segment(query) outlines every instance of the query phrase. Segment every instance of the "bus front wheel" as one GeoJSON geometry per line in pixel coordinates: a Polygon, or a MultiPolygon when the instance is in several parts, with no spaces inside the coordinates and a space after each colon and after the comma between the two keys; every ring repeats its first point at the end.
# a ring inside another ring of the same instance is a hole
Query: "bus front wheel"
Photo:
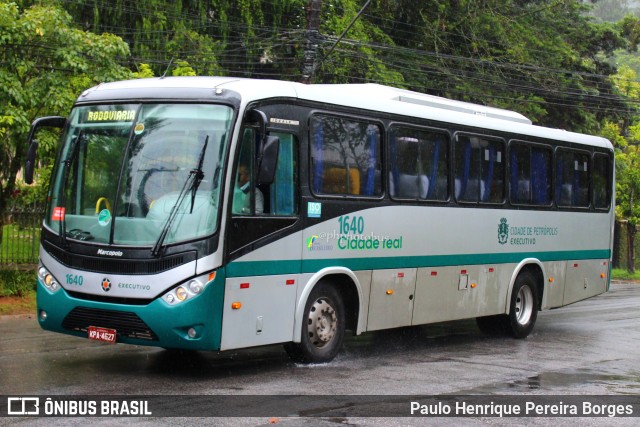
{"type": "Polygon", "coordinates": [[[323,363],[331,361],[341,349],[344,335],[346,318],[343,299],[335,287],[325,282],[317,284],[310,294],[305,306],[302,328],[301,343],[285,343],[285,350],[294,361],[302,363],[323,363]]]}

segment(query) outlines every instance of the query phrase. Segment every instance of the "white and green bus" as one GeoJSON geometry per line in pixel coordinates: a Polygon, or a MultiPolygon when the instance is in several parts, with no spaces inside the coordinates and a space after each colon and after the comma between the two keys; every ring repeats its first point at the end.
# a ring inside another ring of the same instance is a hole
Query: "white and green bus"
{"type": "Polygon", "coordinates": [[[518,113],[376,85],[306,85],[290,82],[217,77],[175,77],[105,83],[81,93],[68,117],[43,117],[32,124],[26,178],[31,179],[37,144],[34,136],[40,127],[55,126],[64,128],[51,183],[42,233],[37,284],[37,315],[43,329],[104,341],[194,350],[226,350],[281,343],[296,361],[328,362],[340,351],[346,330],[356,333],[476,317],[480,329],[524,338],[532,331],[539,310],[560,307],[608,291],[614,215],[614,155],[611,143],[603,138],[536,126],[518,113]]]}

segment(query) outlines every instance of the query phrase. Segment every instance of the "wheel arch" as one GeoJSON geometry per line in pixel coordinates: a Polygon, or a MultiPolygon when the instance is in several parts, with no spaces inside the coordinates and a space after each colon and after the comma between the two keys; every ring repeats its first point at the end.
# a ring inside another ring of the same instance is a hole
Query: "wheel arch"
{"type": "Polygon", "coordinates": [[[544,286],[546,274],[544,265],[540,260],[533,258],[529,258],[521,261],[515,268],[510,280],[507,296],[505,303],[506,308],[505,313],[510,315],[510,303],[515,282],[519,275],[524,272],[530,272],[535,278],[538,295],[538,311],[543,307],[544,291],[544,286]]]}
{"type": "Polygon", "coordinates": [[[297,301],[294,320],[293,338],[293,342],[299,343],[301,340],[302,322],[305,315],[304,311],[306,303],[313,289],[321,282],[329,282],[333,284],[343,298],[345,310],[346,322],[345,329],[350,329],[356,334],[363,332],[364,324],[363,313],[366,311],[362,309],[363,293],[362,288],[358,279],[354,272],[347,268],[343,267],[327,267],[314,274],[306,283],[297,301]]]}

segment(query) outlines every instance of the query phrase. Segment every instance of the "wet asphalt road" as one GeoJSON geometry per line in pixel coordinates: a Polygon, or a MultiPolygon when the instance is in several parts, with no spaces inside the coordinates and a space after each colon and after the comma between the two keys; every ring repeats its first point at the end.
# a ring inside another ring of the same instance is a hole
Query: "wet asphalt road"
{"type": "MultiPolygon", "coordinates": [[[[466,394],[606,395],[640,395],[640,285],[614,283],[608,293],[558,310],[540,312],[533,334],[524,340],[483,336],[471,320],[366,334],[347,338],[344,350],[332,363],[306,366],[292,363],[279,345],[224,353],[177,353],[151,347],[104,344],[40,330],[34,316],[0,317],[0,395],[237,395],[409,395],[466,394]]],[[[435,419],[384,418],[286,418],[274,420],[265,417],[206,420],[197,418],[133,419],[138,424],[207,425],[260,425],[276,421],[281,425],[501,425],[507,420],[495,418],[435,419]]],[[[575,425],[578,419],[558,418],[517,419],[520,425],[575,425]]],[[[580,419],[582,425],[638,425],[640,419],[594,419],[580,419]]],[[[0,418],[0,425],[52,425],[51,420],[0,418]]],[[[56,418],[53,424],[85,425],[87,420],[56,418]]],[[[95,418],[92,423],[110,425],[114,420],[95,418]]]]}

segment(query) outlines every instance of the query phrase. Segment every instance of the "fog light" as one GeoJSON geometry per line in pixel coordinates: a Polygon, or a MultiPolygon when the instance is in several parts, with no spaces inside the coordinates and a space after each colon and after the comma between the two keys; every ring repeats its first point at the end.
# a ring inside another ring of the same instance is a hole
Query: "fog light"
{"type": "Polygon", "coordinates": [[[196,334],[196,330],[193,328],[189,328],[187,333],[190,338],[195,338],[197,333],[196,334]]]}
{"type": "Polygon", "coordinates": [[[181,301],[184,301],[188,296],[188,294],[185,288],[181,287],[178,287],[176,290],[176,294],[177,298],[181,301]]]}
{"type": "Polygon", "coordinates": [[[46,311],[42,310],[40,310],[39,315],[39,317],[41,321],[45,321],[47,319],[47,315],[46,311]]]}

